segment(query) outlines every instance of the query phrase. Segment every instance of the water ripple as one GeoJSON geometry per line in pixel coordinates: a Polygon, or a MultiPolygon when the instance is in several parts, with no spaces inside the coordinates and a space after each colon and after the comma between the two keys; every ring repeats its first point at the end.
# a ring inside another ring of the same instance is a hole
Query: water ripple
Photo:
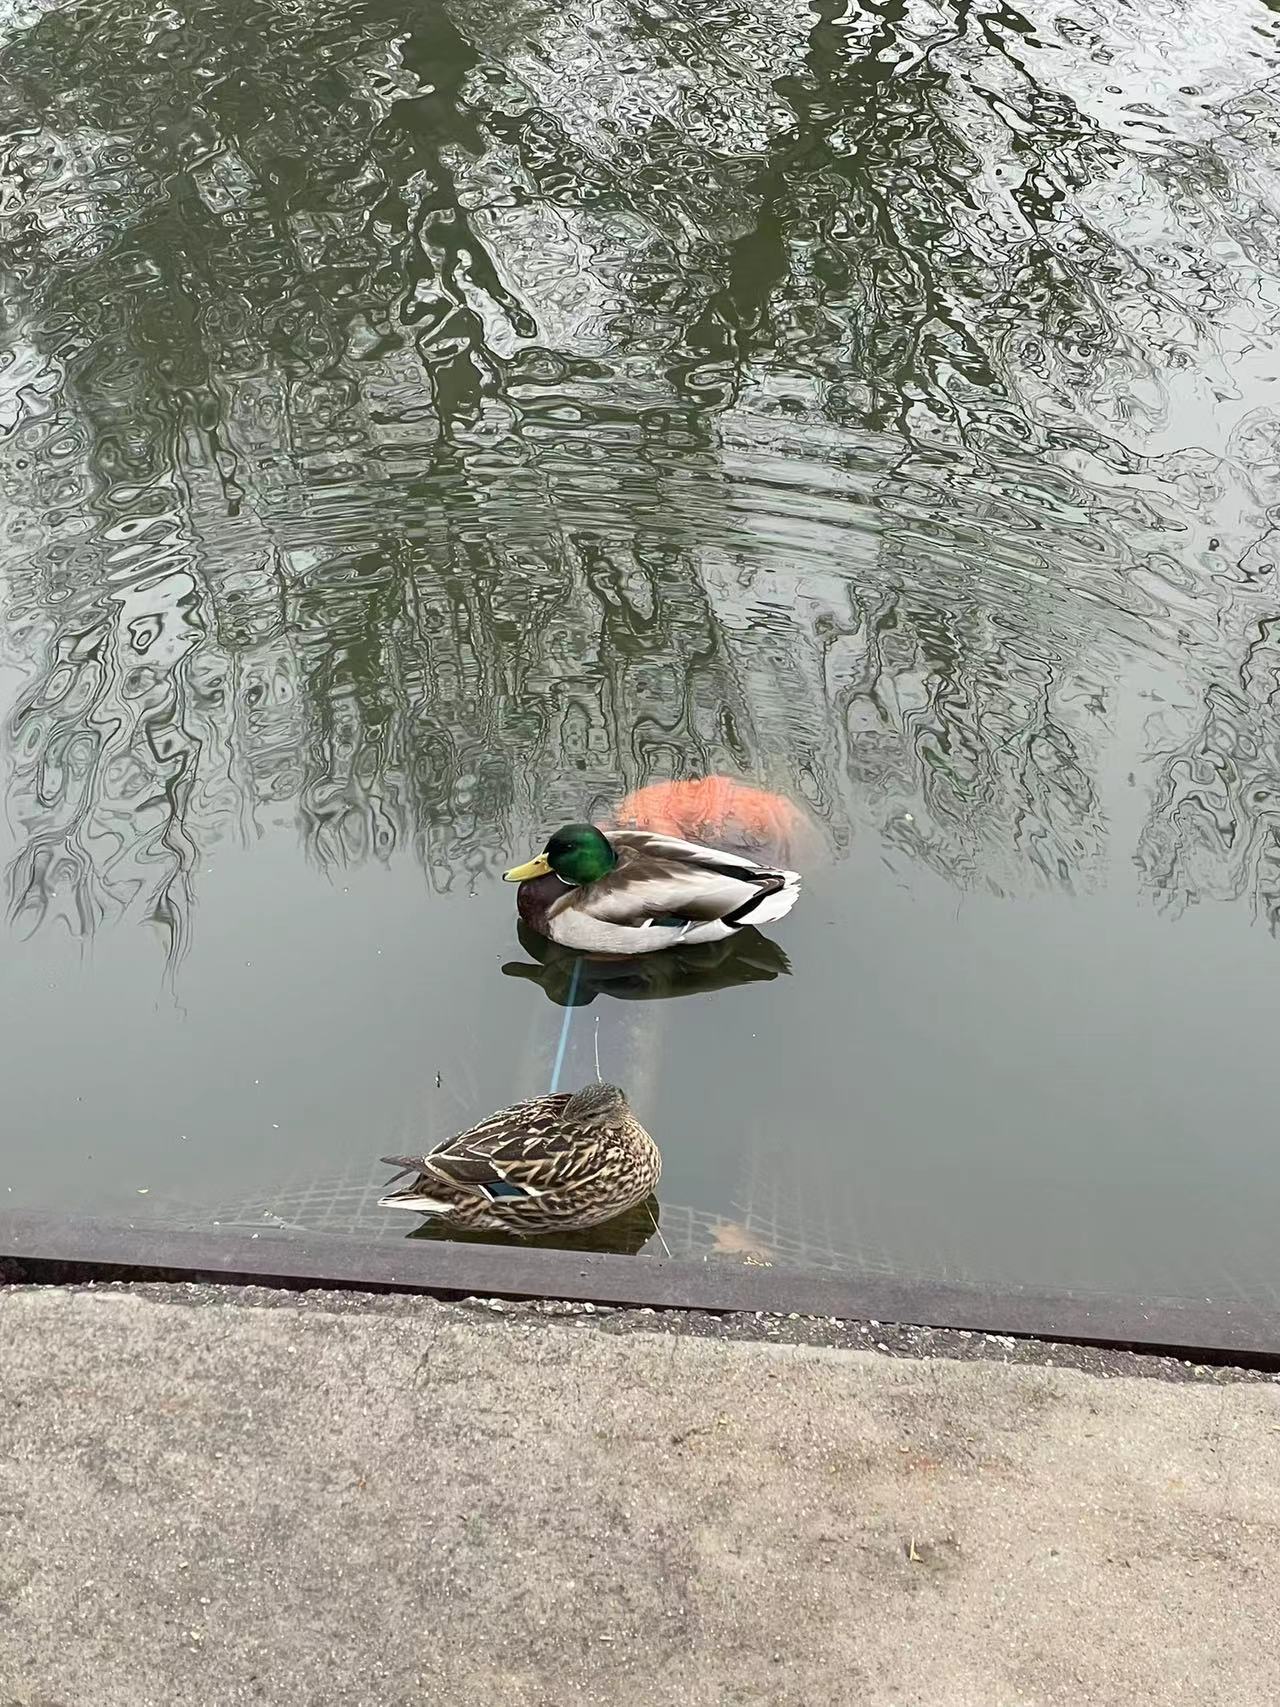
{"type": "Polygon", "coordinates": [[[761,778],[807,802],[837,856],[858,833],[881,836],[889,860],[1002,892],[1095,885],[1119,863],[1175,911],[1202,897],[1239,898],[1276,923],[1273,701],[1280,352],[1280,134],[1272,102],[1278,20],[1265,7],[1186,0],[1167,15],[1073,3],[979,15],[963,4],[761,8],[578,0],[554,10],[457,4],[412,21],[383,0],[326,8],[202,0],[181,17],[124,0],[7,13],[1,33],[0,398],[6,662],[26,677],[8,713],[11,911],[24,930],[56,919],[79,936],[122,917],[154,923],[175,963],[192,930],[203,859],[220,842],[288,830],[326,868],[413,851],[440,889],[480,877],[526,824],[577,815],[657,776],[718,769],[761,778]],[[1147,802],[1136,845],[1113,796],[1119,770],[1147,802]]]}

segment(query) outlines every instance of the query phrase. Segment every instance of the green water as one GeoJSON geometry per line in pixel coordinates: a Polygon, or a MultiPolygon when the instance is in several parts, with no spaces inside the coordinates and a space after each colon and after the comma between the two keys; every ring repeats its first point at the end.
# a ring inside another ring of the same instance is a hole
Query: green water
{"type": "Polygon", "coordinates": [[[1280,1003],[1280,12],[1255,0],[1095,5],[624,3],[19,3],[0,6],[0,561],[5,927],[0,1205],[339,1227],[384,1152],[441,1136],[548,1084],[566,1012],[566,1083],[603,1071],[625,1083],[663,1149],[662,1220],[674,1249],[887,1272],[1220,1297],[1274,1293],[1280,1168],[1272,1071],[1280,1003]],[[501,869],[645,781],[712,771],[758,781],[803,803],[819,832],[795,913],[735,954],[647,968],[566,1011],[566,968],[522,948],[501,869]]]}

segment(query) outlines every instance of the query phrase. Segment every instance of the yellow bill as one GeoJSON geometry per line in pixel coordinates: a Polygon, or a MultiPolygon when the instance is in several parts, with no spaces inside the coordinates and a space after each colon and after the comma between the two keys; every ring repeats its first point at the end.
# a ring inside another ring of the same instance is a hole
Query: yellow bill
{"type": "Polygon", "coordinates": [[[548,874],[551,870],[550,862],[545,852],[523,864],[512,868],[503,874],[504,881],[518,883],[534,879],[548,874]]]}

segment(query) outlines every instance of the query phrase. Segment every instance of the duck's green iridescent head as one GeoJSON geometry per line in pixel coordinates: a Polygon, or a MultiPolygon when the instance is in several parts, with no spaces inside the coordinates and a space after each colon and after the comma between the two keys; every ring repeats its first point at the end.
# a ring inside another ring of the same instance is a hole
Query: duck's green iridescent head
{"type": "Polygon", "coordinates": [[[595,826],[583,823],[563,826],[552,835],[541,855],[504,873],[504,881],[524,882],[552,872],[570,886],[590,884],[606,876],[617,865],[617,855],[607,837],[595,826]]]}

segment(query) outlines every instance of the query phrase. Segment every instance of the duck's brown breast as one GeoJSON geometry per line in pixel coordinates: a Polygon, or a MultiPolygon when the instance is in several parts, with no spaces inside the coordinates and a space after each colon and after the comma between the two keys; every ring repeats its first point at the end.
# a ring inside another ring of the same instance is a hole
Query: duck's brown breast
{"type": "Polygon", "coordinates": [[[548,912],[553,901],[565,891],[565,885],[553,874],[548,874],[519,884],[516,895],[518,916],[531,929],[545,936],[548,912]]]}

